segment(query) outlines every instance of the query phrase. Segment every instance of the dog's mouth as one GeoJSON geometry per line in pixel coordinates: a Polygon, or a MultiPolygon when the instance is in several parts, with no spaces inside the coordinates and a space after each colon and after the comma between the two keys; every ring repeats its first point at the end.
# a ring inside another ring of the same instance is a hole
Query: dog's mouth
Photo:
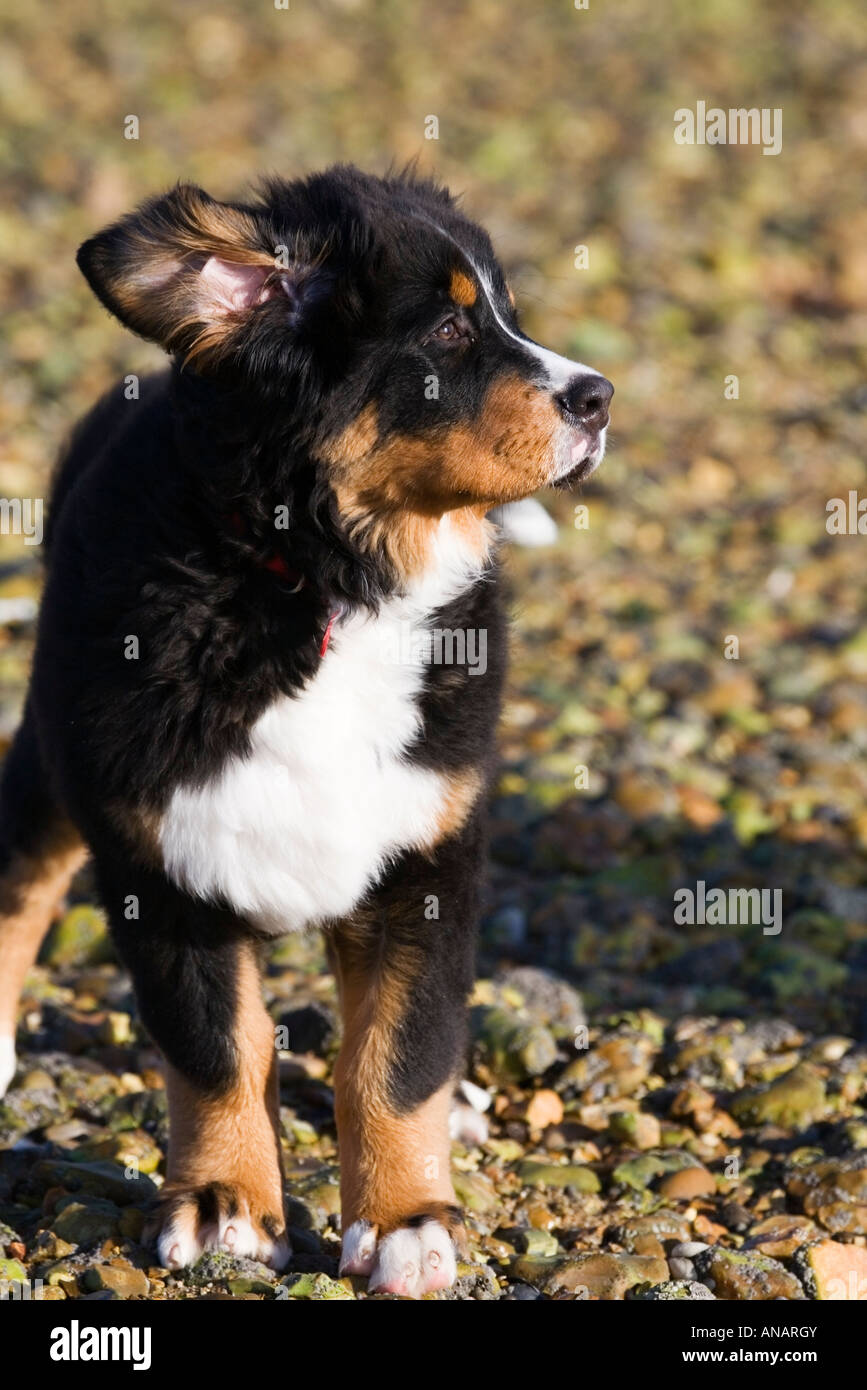
{"type": "Polygon", "coordinates": [[[578,426],[570,429],[565,446],[561,451],[561,460],[551,484],[559,489],[566,490],[584,481],[594,473],[604,457],[607,427],[597,430],[591,430],[578,426]]]}

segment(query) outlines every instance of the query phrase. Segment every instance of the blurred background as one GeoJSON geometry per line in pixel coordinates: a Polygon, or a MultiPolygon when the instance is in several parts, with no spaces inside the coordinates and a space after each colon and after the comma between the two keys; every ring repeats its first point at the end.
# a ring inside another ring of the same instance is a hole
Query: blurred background
{"type": "MultiPolygon", "coordinates": [[[[513,667],[503,729],[504,766],[495,809],[483,966],[529,961],[580,984],[589,1011],[649,1007],[672,1019],[692,1009],[738,1018],[759,1010],[809,1026],[867,1036],[867,901],[865,536],[828,534],[825,503],[865,485],[867,214],[865,203],[867,48],[861,7],[843,0],[793,6],[780,0],[685,0],[507,6],[492,0],[291,0],[287,10],[226,0],[91,0],[47,13],[4,2],[0,80],[2,375],[0,493],[41,497],[56,451],[74,420],[117,375],[156,365],[160,354],[133,339],[92,300],[73,263],[78,242],[145,196],[184,177],[222,198],[241,194],[262,171],[293,175],[344,159],[376,171],[414,157],[464,195],[468,211],[491,228],[531,336],[606,373],[617,386],[608,460],[581,496],[545,499],[561,526],[556,547],[509,554],[515,618],[513,667]],[[775,938],[752,926],[705,929],[673,924],[672,893],[701,879],[709,885],[782,889],[785,926],[775,938]],[[674,112],[697,104],[782,109],[783,150],[674,143],[674,112]],[[139,139],[123,138],[128,116],[138,117],[139,139]],[[738,638],[739,660],[724,657],[728,637],[738,638]]],[[[5,625],[0,636],[0,736],[8,741],[22,698],[34,631],[27,605],[38,595],[38,567],[19,537],[0,537],[5,625]]]]}

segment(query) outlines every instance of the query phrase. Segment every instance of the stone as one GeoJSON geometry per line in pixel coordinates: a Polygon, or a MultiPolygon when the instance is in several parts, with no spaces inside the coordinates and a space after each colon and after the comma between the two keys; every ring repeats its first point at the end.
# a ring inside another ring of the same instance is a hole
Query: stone
{"type": "Polygon", "coordinates": [[[251,1294],[258,1295],[274,1295],[275,1287],[274,1283],[256,1276],[240,1275],[227,1279],[226,1283],[229,1290],[232,1294],[238,1297],[251,1294]]]}
{"type": "Polygon", "coordinates": [[[867,1301],[867,1250],[861,1247],[824,1238],[808,1242],[795,1253],[793,1263],[809,1296],[821,1301],[867,1301]]]}
{"type": "Polygon", "coordinates": [[[779,1299],[800,1300],[805,1297],[801,1284],[780,1262],[756,1251],[740,1252],[717,1246],[713,1246],[698,1255],[694,1263],[701,1280],[710,1287],[718,1299],[737,1300],[745,1299],[766,1301],[779,1299]]]}
{"type": "Polygon", "coordinates": [[[669,1280],[653,1285],[648,1284],[635,1286],[629,1293],[630,1299],[645,1301],[679,1301],[683,1300],[694,1301],[715,1299],[715,1295],[705,1284],[695,1281],[685,1281],[669,1280]]]}
{"type": "Polygon", "coordinates": [[[468,1173],[455,1170],[452,1175],[453,1183],[459,1204],[471,1212],[479,1214],[495,1210],[499,1204],[499,1198],[491,1180],[481,1173],[468,1173]]]}
{"type": "Polygon", "coordinates": [[[10,1258],[0,1258],[0,1294],[2,1294],[3,1286],[9,1284],[24,1284],[27,1280],[27,1272],[24,1266],[18,1259],[10,1258]]]}
{"type": "Polygon", "coordinates": [[[697,1255],[701,1254],[709,1248],[708,1243],[697,1241],[682,1241],[671,1248],[670,1255],[673,1258],[679,1258],[693,1260],[697,1255]]]}
{"type": "Polygon", "coordinates": [[[79,905],[69,909],[59,921],[51,928],[40,952],[40,960],[55,966],[78,966],[97,963],[110,959],[112,955],[105,916],[102,912],[93,906],[79,905]]]}
{"type": "Polygon", "coordinates": [[[601,1189],[601,1183],[596,1173],[590,1167],[568,1164],[564,1165],[548,1164],[532,1160],[526,1160],[518,1166],[517,1172],[522,1185],[530,1187],[552,1187],[560,1189],[573,1188],[580,1193],[598,1193],[601,1189]]]}
{"type": "Polygon", "coordinates": [[[649,1236],[661,1241],[667,1240],[679,1243],[688,1241],[690,1230],[689,1220],[681,1213],[662,1208],[654,1212],[627,1218],[610,1227],[606,1233],[608,1239],[638,1253],[646,1253],[637,1249],[636,1241],[649,1236]]]}
{"type": "Polygon", "coordinates": [[[621,1142],[643,1151],[658,1148],[661,1142],[661,1122],[654,1116],[643,1112],[619,1111],[612,1115],[609,1126],[609,1135],[617,1142],[621,1142]]]}
{"type": "Polygon", "coordinates": [[[765,1086],[742,1091],[732,1098],[728,1107],[731,1113],[740,1124],[751,1126],[770,1124],[797,1129],[806,1127],[823,1116],[827,1108],[825,1080],[819,1070],[811,1063],[802,1063],[765,1086]]]}
{"type": "Polygon", "coordinates": [[[523,1009],[534,1022],[552,1029],[558,1037],[563,1034],[574,1037],[576,1028],[587,1022],[581,996],[565,981],[545,970],[530,965],[505,968],[498,973],[494,982],[499,990],[507,990],[518,995],[523,1009]]]}
{"type": "Polygon", "coordinates": [[[88,1293],[106,1289],[111,1290],[120,1298],[146,1297],[150,1289],[149,1281],[143,1270],[138,1269],[127,1263],[117,1263],[92,1266],[85,1271],[81,1277],[81,1285],[88,1293]]]}
{"type": "Polygon", "coordinates": [[[141,1173],[149,1174],[157,1171],[163,1156],[160,1149],[146,1131],[139,1129],[112,1134],[95,1136],[75,1150],[71,1156],[75,1160],[87,1161],[109,1159],[123,1167],[136,1169],[141,1173]]]}
{"type": "Polygon", "coordinates": [[[563,1120],[564,1109],[562,1100],[555,1091],[548,1089],[540,1089],[532,1094],[525,1108],[525,1118],[531,1128],[539,1130],[543,1129],[550,1125],[557,1125],[563,1120]]]}
{"type": "Polygon", "coordinates": [[[303,1273],[290,1275],[279,1282],[277,1299],[330,1300],[351,1300],[355,1298],[348,1281],[335,1281],[323,1273],[303,1273]],[[285,1295],[278,1292],[281,1288],[286,1290],[285,1295]]]}
{"type": "Polygon", "coordinates": [[[55,1261],[74,1253],[75,1245],[61,1238],[53,1230],[43,1230],[38,1233],[30,1247],[30,1259],[48,1260],[55,1261]]]}
{"type": "Polygon", "coordinates": [[[669,1200],[691,1200],[697,1197],[716,1193],[716,1184],[713,1176],[705,1167],[685,1167],[679,1171],[663,1177],[658,1185],[658,1191],[669,1200]]]}
{"type": "Polygon", "coordinates": [[[521,1018],[503,1008],[476,1006],[471,1013],[477,1060],[497,1082],[519,1082],[545,1072],[557,1058],[557,1046],[553,1036],[546,1027],[521,1018]]]}
{"type": "Polygon", "coordinates": [[[587,1252],[564,1259],[542,1260],[519,1256],[511,1265],[510,1272],[514,1277],[541,1289],[544,1293],[551,1295],[561,1292],[571,1292],[583,1297],[610,1300],[622,1299],[628,1289],[639,1283],[658,1283],[668,1279],[668,1265],[664,1259],[638,1255],[603,1252],[587,1252]]]}
{"type": "Polygon", "coordinates": [[[657,1149],[619,1163],[612,1172],[612,1181],[615,1187],[642,1193],[655,1186],[658,1179],[681,1170],[693,1170],[697,1167],[695,1158],[690,1154],[678,1149],[657,1149]]]}
{"type": "Polygon", "coordinates": [[[809,1217],[785,1214],[779,1214],[765,1219],[750,1227],[748,1237],[743,1246],[744,1250],[755,1249],[771,1257],[785,1259],[791,1257],[799,1247],[818,1236],[819,1232],[817,1225],[809,1217]]]}
{"type": "Polygon", "coordinates": [[[545,1257],[554,1256],[558,1253],[559,1248],[557,1240],[548,1230],[532,1229],[519,1232],[515,1242],[519,1251],[528,1255],[545,1257]]]}
{"type": "Polygon", "coordinates": [[[834,1234],[867,1235],[867,1153],[857,1152],[842,1158],[821,1158],[811,1161],[809,1152],[804,1162],[797,1162],[793,1154],[786,1177],[786,1189],[789,1196],[800,1200],[807,1215],[813,1217],[827,1230],[834,1234]]]}
{"type": "Polygon", "coordinates": [[[58,1186],[73,1192],[79,1191],[110,1199],[121,1205],[144,1205],[157,1196],[158,1188],[147,1175],[134,1172],[127,1175],[128,1170],[111,1161],[75,1162],[64,1159],[46,1159],[38,1162],[33,1169],[34,1182],[43,1187],[58,1186]]]}
{"type": "Polygon", "coordinates": [[[120,1209],[113,1203],[104,1199],[93,1198],[86,1202],[70,1200],[60,1208],[52,1221],[52,1230],[60,1239],[77,1247],[96,1245],[107,1239],[117,1239],[120,1234],[120,1209]]]}

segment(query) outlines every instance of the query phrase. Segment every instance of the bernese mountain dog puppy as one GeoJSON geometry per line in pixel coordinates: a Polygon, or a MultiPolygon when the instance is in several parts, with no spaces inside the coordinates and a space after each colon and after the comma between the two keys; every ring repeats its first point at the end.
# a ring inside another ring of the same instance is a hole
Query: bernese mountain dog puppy
{"type": "Polygon", "coordinates": [[[369,1275],[369,1288],[416,1296],[452,1283],[463,1229],[449,1173],[449,1108],[462,1065],[484,854],[484,806],[492,769],[506,643],[489,509],[588,476],[602,459],[612,386],[601,374],[538,346],[520,330],[513,299],[486,232],[466,218],[446,189],[410,174],[380,178],[342,166],[303,180],[267,182],[255,201],[224,203],[187,184],[152,200],[81,246],[77,261],[94,293],[125,326],[166,348],[172,363],[166,374],[120,383],[78,424],[56,476],[46,538],[47,576],[26,713],[5,764],[0,801],[0,1086],[14,1070],[15,1005],[23,979],[73,873],[90,854],[117,950],[133,979],[141,1020],[165,1058],[171,1134],[168,1170],[152,1232],[163,1266],[186,1267],[203,1251],[222,1248],[281,1267],[288,1258],[280,1153],[275,1029],[260,996],[260,961],[277,935],[322,927],[342,1008],[342,1045],[335,1071],[335,1108],[341,1161],[342,1271],[369,1275]]]}

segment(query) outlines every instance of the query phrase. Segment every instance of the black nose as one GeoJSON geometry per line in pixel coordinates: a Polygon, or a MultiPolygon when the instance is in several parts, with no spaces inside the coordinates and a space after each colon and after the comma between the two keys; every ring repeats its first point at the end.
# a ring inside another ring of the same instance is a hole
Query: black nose
{"type": "Polygon", "coordinates": [[[600,430],[609,424],[608,408],[614,392],[613,384],[601,375],[580,375],[572,379],[565,388],[556,395],[555,399],[562,412],[571,420],[591,429],[600,430]]]}

